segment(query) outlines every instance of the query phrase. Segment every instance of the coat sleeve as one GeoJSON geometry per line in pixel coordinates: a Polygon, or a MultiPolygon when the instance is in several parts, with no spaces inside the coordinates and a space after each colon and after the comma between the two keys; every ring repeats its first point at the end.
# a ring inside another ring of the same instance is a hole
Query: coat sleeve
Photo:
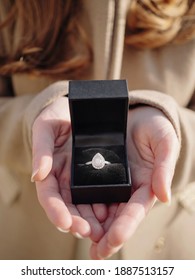
{"type": "Polygon", "coordinates": [[[195,182],[195,124],[195,111],[194,113],[195,105],[195,96],[193,97],[189,108],[184,108],[179,106],[175,100],[171,97],[162,93],[155,91],[150,91],[144,90],[140,91],[137,90],[129,92],[129,101],[130,107],[136,105],[143,104],[155,107],[162,111],[171,122],[174,128],[179,140],[180,146],[180,154],[177,163],[172,188],[173,192],[179,193],[182,189],[182,192],[191,182],[195,182]]]}
{"type": "Polygon", "coordinates": [[[24,96],[18,97],[9,97],[9,92],[2,92],[7,89],[1,84],[0,111],[0,130],[1,134],[0,141],[0,166],[7,169],[12,170],[19,174],[31,174],[31,135],[32,125],[35,119],[38,115],[44,108],[55,100],[60,96],[66,95],[68,90],[68,82],[63,81],[61,82],[57,82],[53,84],[36,95],[32,94],[28,94],[24,96]]]}

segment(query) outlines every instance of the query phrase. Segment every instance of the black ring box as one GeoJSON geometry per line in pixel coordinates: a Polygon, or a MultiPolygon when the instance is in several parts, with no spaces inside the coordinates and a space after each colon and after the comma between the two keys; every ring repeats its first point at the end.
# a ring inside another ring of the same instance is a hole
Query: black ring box
{"type": "Polygon", "coordinates": [[[128,92],[126,80],[95,80],[91,81],[69,81],[69,102],[72,131],[72,156],[70,189],[71,187],[72,203],[77,204],[105,203],[126,202],[129,200],[131,193],[131,184],[130,171],[128,165],[126,145],[127,113],[128,115],[128,92]],[[106,161],[110,162],[110,164],[106,164],[102,169],[98,170],[93,167],[90,163],[93,157],[97,153],[103,155],[106,161]]]}

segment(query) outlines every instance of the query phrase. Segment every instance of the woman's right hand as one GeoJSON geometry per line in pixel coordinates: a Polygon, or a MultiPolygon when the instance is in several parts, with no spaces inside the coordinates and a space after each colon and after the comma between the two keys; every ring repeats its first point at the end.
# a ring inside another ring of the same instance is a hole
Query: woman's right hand
{"type": "Polygon", "coordinates": [[[66,232],[70,231],[73,234],[78,237],[90,237],[93,242],[98,242],[105,232],[101,224],[107,218],[107,211],[106,206],[102,204],[86,205],[73,205],[71,201],[70,184],[70,171],[72,147],[71,146],[71,130],[68,100],[66,97],[61,97],[42,111],[35,121],[32,128],[33,136],[33,164],[32,181],[34,181],[36,185],[38,200],[45,211],[50,221],[60,230],[66,232]]]}

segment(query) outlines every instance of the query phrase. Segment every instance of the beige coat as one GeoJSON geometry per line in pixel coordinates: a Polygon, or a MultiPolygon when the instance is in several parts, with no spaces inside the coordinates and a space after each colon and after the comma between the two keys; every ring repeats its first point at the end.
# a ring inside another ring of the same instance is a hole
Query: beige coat
{"type": "MultiPolygon", "coordinates": [[[[153,50],[139,50],[124,46],[124,33],[128,0],[84,0],[85,12],[82,19],[90,38],[94,53],[94,62],[90,73],[85,79],[118,79],[123,78],[128,80],[130,104],[146,104],[159,108],[171,121],[181,142],[181,151],[172,188],[173,196],[171,205],[157,203],[132,237],[114,258],[135,259],[195,259],[195,136],[195,98],[194,94],[195,84],[195,41],[178,46],[172,45],[153,50]]],[[[88,259],[89,240],[78,240],[70,235],[59,232],[48,220],[37,200],[34,184],[30,182],[31,172],[31,130],[33,122],[42,109],[58,97],[68,92],[68,82],[61,82],[51,86],[47,94],[43,89],[54,81],[42,78],[36,78],[26,75],[13,75],[12,80],[15,97],[7,97],[10,90],[6,88],[6,80],[0,77],[0,221],[0,259],[88,259]]],[[[8,49],[9,44],[5,44],[8,49]]]]}

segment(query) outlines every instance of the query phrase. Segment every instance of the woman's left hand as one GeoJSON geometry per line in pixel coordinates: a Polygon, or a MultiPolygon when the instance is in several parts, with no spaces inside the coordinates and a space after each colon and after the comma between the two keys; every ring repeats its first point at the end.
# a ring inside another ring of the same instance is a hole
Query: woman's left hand
{"type": "Polygon", "coordinates": [[[127,142],[129,163],[131,172],[132,182],[132,195],[128,203],[115,204],[108,206],[108,216],[103,224],[103,228],[105,233],[99,242],[91,244],[91,257],[94,259],[103,259],[112,255],[120,249],[123,245],[135,232],[137,228],[154,204],[157,198],[163,202],[170,202],[171,198],[171,184],[179,152],[179,142],[175,131],[171,123],[161,111],[152,107],[146,106],[141,106],[129,111],[128,120],[127,142]]]}
{"type": "Polygon", "coordinates": [[[49,219],[59,230],[71,233],[77,237],[90,237],[93,242],[97,242],[103,236],[104,232],[101,224],[107,216],[107,211],[106,206],[102,204],[86,205],[73,205],[71,201],[70,186],[70,171],[72,147],[71,146],[71,130],[68,100],[66,97],[61,97],[42,111],[35,121],[32,128],[33,142],[32,148],[33,152],[33,168],[32,181],[35,181],[38,199],[49,219]]]}

